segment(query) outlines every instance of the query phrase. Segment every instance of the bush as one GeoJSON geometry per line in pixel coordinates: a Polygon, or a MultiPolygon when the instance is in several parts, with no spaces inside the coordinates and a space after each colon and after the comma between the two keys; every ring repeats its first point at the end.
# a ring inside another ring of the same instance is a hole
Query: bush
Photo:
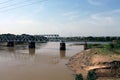
{"type": "Polygon", "coordinates": [[[120,48],[120,43],[116,43],[118,44],[114,44],[114,48],[120,48]]]}
{"type": "Polygon", "coordinates": [[[114,45],[112,43],[104,45],[104,48],[110,50],[114,48],[114,45]]]}
{"type": "Polygon", "coordinates": [[[87,76],[87,80],[96,80],[97,78],[96,73],[92,70],[90,71],[89,71],[87,76]]]}
{"type": "Polygon", "coordinates": [[[109,44],[104,45],[104,48],[108,50],[117,49],[119,49],[120,47],[120,43],[116,43],[116,44],[111,43],[109,44]]]}
{"type": "Polygon", "coordinates": [[[93,47],[93,45],[92,44],[88,44],[87,47],[89,49],[93,47]]]}
{"type": "Polygon", "coordinates": [[[87,47],[88,49],[93,48],[103,48],[103,45],[101,44],[88,44],[87,47]]]}
{"type": "Polygon", "coordinates": [[[80,75],[76,75],[75,80],[83,80],[83,78],[82,74],[78,74],[80,75]]]}

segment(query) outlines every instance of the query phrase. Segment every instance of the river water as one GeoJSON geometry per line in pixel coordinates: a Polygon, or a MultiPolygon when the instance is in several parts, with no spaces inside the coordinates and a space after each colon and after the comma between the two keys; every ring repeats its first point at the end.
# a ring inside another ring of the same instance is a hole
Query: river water
{"type": "Polygon", "coordinates": [[[36,44],[36,49],[28,49],[28,46],[26,45],[17,45],[13,48],[9,48],[1,46],[0,47],[0,80],[74,80],[73,74],[72,71],[69,70],[66,65],[70,57],[83,50],[83,46],[77,45],[76,46],[74,45],[71,46],[72,43],[66,43],[67,49],[66,51],[60,51],[59,48],[60,45],[59,42],[49,42],[47,43],[40,43],[36,44]]]}

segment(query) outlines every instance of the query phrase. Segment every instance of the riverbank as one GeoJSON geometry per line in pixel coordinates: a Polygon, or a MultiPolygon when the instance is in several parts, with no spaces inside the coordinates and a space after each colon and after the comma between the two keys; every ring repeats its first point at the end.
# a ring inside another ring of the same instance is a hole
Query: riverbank
{"type": "Polygon", "coordinates": [[[120,58],[120,54],[113,52],[109,51],[111,52],[107,52],[99,48],[91,48],[93,49],[89,49],[82,52],[78,53],[70,58],[67,66],[76,74],[82,74],[84,79],[88,78],[87,77],[87,75],[90,70],[94,70],[95,71],[98,78],[98,80],[105,80],[109,79],[116,80],[120,80],[120,62],[119,64],[120,58]],[[117,65],[116,63],[115,61],[117,61],[117,65]]]}

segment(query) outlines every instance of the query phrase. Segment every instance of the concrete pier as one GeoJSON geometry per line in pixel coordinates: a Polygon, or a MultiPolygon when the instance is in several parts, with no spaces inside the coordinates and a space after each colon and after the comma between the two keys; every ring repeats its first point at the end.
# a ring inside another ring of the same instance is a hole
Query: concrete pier
{"type": "Polygon", "coordinates": [[[29,42],[29,48],[35,48],[35,42],[29,42]]]}
{"type": "Polygon", "coordinates": [[[60,50],[66,50],[66,46],[65,42],[61,42],[60,45],[60,50]]]}
{"type": "Polygon", "coordinates": [[[10,41],[8,42],[7,43],[7,47],[14,47],[14,41],[10,41]]]}
{"type": "Polygon", "coordinates": [[[84,48],[84,50],[88,49],[87,45],[87,41],[85,41],[84,48]]]}

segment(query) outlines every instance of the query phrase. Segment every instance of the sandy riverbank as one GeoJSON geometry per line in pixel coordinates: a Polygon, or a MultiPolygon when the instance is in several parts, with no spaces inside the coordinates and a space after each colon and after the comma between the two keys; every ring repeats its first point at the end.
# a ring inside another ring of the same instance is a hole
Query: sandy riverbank
{"type": "MultiPolygon", "coordinates": [[[[88,71],[91,70],[97,69],[96,72],[99,76],[98,75],[98,80],[106,80],[102,78],[101,77],[101,73],[102,75],[104,71],[106,73],[105,74],[104,77],[110,78],[112,77],[113,79],[113,76],[107,76],[109,75],[113,75],[111,74],[106,74],[111,72],[110,71],[116,72],[117,71],[110,70],[109,69],[107,73],[106,70],[104,70],[103,71],[103,68],[110,67],[110,65],[108,65],[110,63],[113,61],[120,61],[120,54],[105,54],[100,51],[100,49],[89,49],[87,50],[86,50],[82,52],[78,53],[70,58],[67,66],[76,74],[82,74],[84,78],[85,79],[86,79],[88,71]],[[102,70],[97,70],[99,69],[102,69],[102,70]],[[104,63],[109,63],[106,65],[107,64],[104,63]]],[[[118,72],[119,73],[115,73],[119,76],[117,77],[114,79],[112,80],[120,80],[119,75],[120,75],[120,70],[117,70],[118,72]]],[[[119,65],[118,67],[120,67],[119,65]]]]}

